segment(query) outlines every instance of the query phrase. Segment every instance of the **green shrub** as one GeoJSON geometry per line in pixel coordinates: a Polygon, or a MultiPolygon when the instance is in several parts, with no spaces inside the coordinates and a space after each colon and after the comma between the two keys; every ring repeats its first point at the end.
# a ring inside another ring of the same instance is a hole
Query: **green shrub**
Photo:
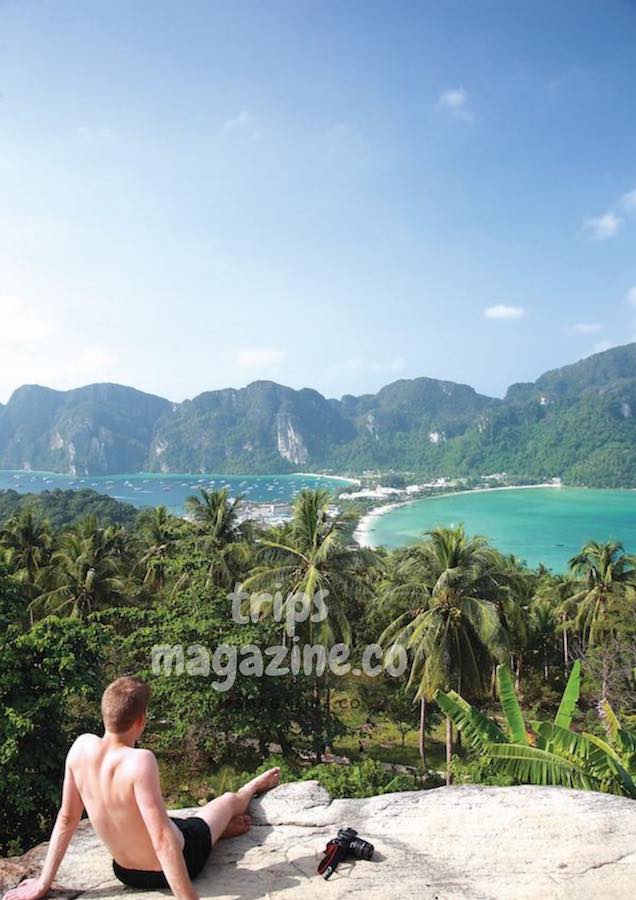
{"type": "Polygon", "coordinates": [[[495,786],[511,786],[516,783],[512,777],[504,773],[496,772],[485,758],[470,753],[464,758],[454,756],[451,762],[451,768],[452,780],[454,784],[475,784],[495,786]]]}

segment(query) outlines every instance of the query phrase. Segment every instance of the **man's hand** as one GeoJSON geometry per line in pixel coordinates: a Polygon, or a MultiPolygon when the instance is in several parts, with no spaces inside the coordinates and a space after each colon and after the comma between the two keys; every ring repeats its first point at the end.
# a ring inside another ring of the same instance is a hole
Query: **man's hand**
{"type": "Polygon", "coordinates": [[[39,900],[45,896],[49,890],[49,886],[39,878],[31,878],[23,881],[15,888],[5,893],[3,900],[39,900]]]}

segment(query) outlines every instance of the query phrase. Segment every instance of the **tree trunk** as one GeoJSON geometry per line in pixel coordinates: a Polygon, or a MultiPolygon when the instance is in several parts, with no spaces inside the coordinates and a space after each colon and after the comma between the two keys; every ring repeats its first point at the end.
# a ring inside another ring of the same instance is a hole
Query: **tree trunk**
{"type": "Polygon", "coordinates": [[[322,725],[322,708],[320,687],[318,679],[316,677],[314,689],[314,712],[315,716],[314,725],[314,746],[315,760],[316,764],[322,764],[322,746],[323,742],[322,725]]]}
{"type": "Polygon", "coordinates": [[[325,715],[326,717],[325,722],[327,741],[330,748],[333,749],[331,746],[332,735],[331,722],[331,707],[330,703],[331,697],[331,693],[328,675],[328,669],[325,672],[325,715]]]}
{"type": "Polygon", "coordinates": [[[518,692],[520,687],[520,680],[523,658],[521,654],[519,654],[516,659],[515,680],[515,691],[518,692]]]}
{"type": "Polygon", "coordinates": [[[566,675],[569,675],[569,651],[568,638],[567,627],[564,627],[563,632],[563,654],[565,671],[566,675]]]}
{"type": "Polygon", "coordinates": [[[446,784],[451,785],[451,773],[450,768],[452,757],[452,723],[451,719],[447,717],[446,726],[446,784]]]}
{"type": "Polygon", "coordinates": [[[284,757],[289,757],[293,754],[293,750],[292,746],[289,741],[287,736],[281,729],[277,729],[276,734],[277,740],[281,747],[281,750],[284,757]]]}
{"type": "Polygon", "coordinates": [[[549,677],[548,654],[547,642],[544,642],[544,681],[548,681],[549,677]]]}
{"type": "Polygon", "coordinates": [[[497,700],[497,688],[496,665],[494,662],[491,669],[491,693],[493,700],[497,700]]]}
{"type": "Polygon", "coordinates": [[[426,770],[425,749],[425,732],[427,708],[426,705],[426,698],[422,696],[420,703],[420,714],[419,737],[419,752],[423,769],[426,770]]]}
{"type": "Polygon", "coordinates": [[[602,658],[602,700],[606,700],[608,692],[609,670],[609,661],[607,651],[604,651],[602,658]]]}

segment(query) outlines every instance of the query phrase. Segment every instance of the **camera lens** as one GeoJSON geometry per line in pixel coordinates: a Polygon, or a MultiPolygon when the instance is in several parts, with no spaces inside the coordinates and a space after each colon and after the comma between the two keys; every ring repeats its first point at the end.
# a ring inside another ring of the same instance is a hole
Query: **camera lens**
{"type": "Polygon", "coordinates": [[[373,856],[374,850],[374,846],[366,840],[359,838],[354,838],[349,845],[349,852],[357,859],[369,860],[373,856]]]}

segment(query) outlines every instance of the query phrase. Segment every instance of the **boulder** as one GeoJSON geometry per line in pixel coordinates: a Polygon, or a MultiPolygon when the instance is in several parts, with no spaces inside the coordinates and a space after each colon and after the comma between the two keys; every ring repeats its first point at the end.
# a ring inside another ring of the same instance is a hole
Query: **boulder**
{"type": "MultiPolygon", "coordinates": [[[[565,898],[617,900],[633,896],[636,879],[636,804],[630,800],[603,794],[534,786],[510,787],[458,786],[418,792],[397,793],[364,799],[334,801],[316,781],[283,785],[252,803],[253,828],[247,835],[218,843],[195,886],[201,897],[219,900],[338,898],[431,898],[435,900],[515,898],[565,898]],[[327,883],[315,873],[326,842],[343,826],[351,826],[376,846],[372,861],[346,861],[327,883]]],[[[94,900],[119,900],[130,892],[113,877],[110,858],[88,823],[82,823],[59,871],[57,897],[72,899],[83,893],[94,900]]],[[[4,890],[37,870],[47,847],[43,844],[21,857],[0,861],[0,887],[4,890]]],[[[179,813],[196,814],[196,809],[179,813]]]]}

